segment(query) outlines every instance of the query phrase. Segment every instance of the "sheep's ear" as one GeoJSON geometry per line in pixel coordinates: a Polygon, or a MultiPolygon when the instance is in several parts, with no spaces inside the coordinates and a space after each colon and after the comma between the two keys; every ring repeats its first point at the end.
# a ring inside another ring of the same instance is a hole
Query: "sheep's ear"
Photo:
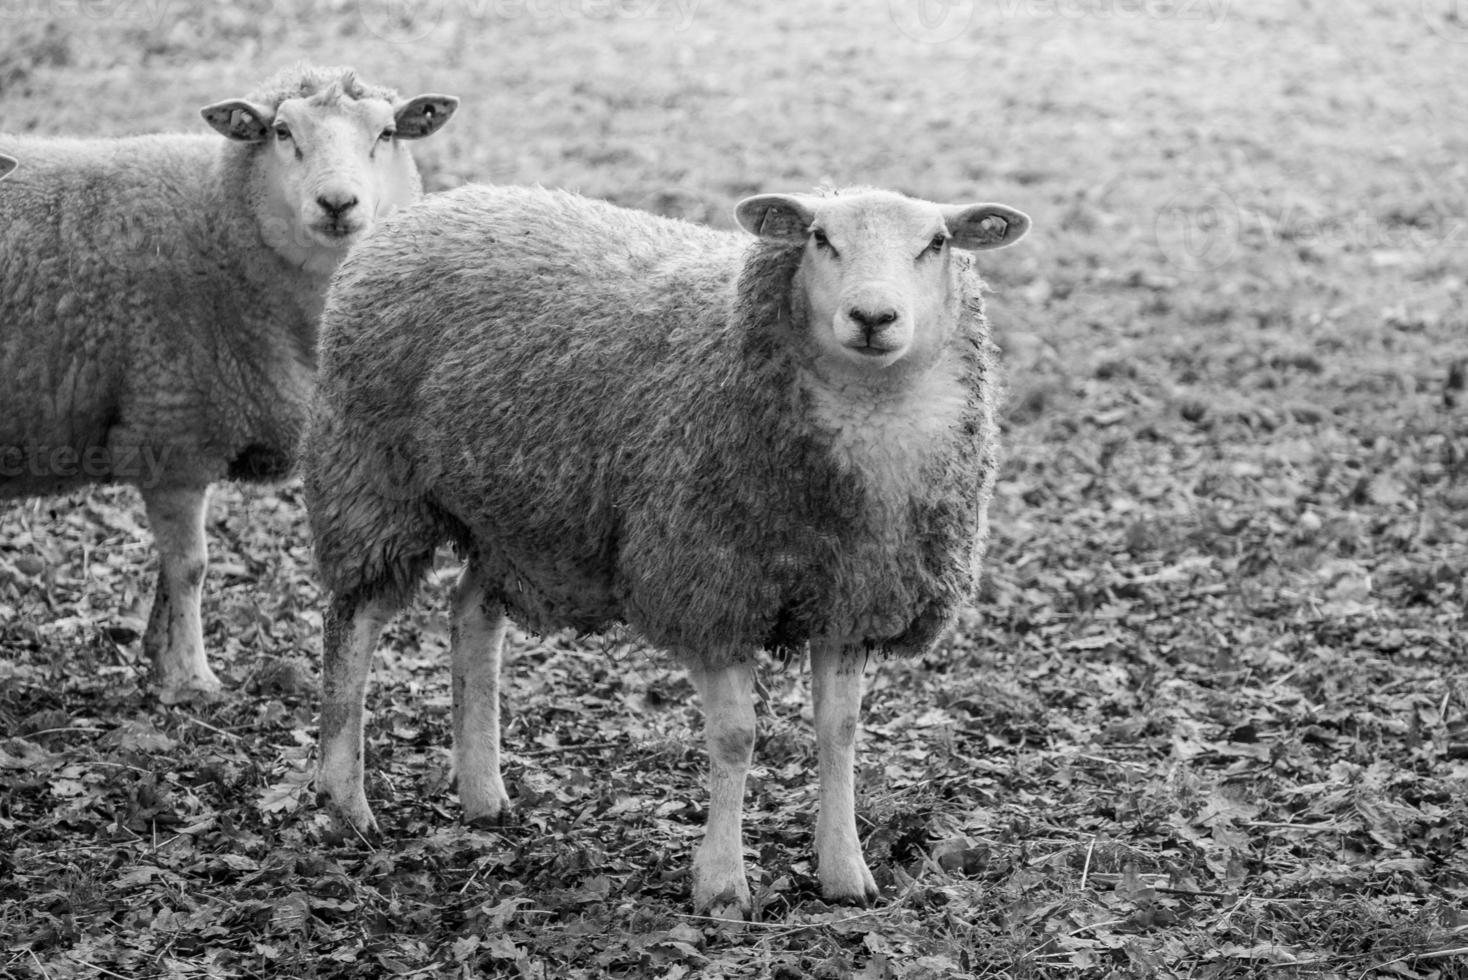
{"type": "Polygon", "coordinates": [[[734,213],[739,225],[751,234],[766,240],[789,242],[802,242],[809,236],[814,214],[810,206],[797,196],[780,194],[768,194],[746,198],[736,205],[734,213]]]}
{"type": "Polygon", "coordinates": [[[273,109],[241,99],[233,99],[212,104],[201,109],[201,114],[207,123],[218,132],[230,139],[243,142],[261,142],[268,136],[275,113],[273,109]]]}
{"type": "Polygon", "coordinates": [[[1029,229],[1031,223],[1027,214],[1000,204],[982,203],[944,208],[943,216],[951,237],[950,242],[953,247],[973,251],[1005,247],[1019,240],[1029,229]]]}
{"type": "Polygon", "coordinates": [[[0,153],[0,178],[1,180],[17,167],[18,161],[13,158],[0,153]]]}
{"type": "Polygon", "coordinates": [[[394,106],[396,137],[400,139],[418,139],[426,137],[440,129],[455,112],[459,104],[458,98],[446,95],[426,94],[399,103],[394,106]]]}

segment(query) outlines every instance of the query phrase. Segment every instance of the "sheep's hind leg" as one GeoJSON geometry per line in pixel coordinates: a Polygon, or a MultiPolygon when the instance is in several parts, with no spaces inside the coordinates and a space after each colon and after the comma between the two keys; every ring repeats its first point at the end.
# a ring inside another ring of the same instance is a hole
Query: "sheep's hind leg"
{"type": "Polygon", "coordinates": [[[359,833],[375,832],[377,824],[365,797],[363,765],[363,721],[367,680],[380,631],[396,610],[397,603],[383,597],[368,599],[334,597],[328,602],[323,621],[322,698],[319,733],[321,756],[317,785],[336,814],[359,833]]]}
{"type": "Polygon", "coordinates": [[[170,704],[193,699],[213,699],[219,696],[222,684],[208,665],[204,650],[201,613],[202,585],[206,570],[207,552],[204,526],[208,492],[207,487],[175,488],[152,488],[141,491],[159,556],[159,567],[154,601],[142,643],[162,702],[170,704]]]}
{"type": "Polygon", "coordinates": [[[749,914],[752,904],[743,864],[742,827],[743,797],[756,734],[753,698],[753,669],[749,663],[737,663],[711,670],[695,663],[690,664],[690,676],[703,704],[710,765],[710,802],[704,839],[693,859],[693,894],[695,911],[741,919],[749,914]]]}
{"type": "Polygon", "coordinates": [[[854,778],[855,743],[860,714],[862,676],[865,663],[865,655],[835,646],[812,644],[811,663],[819,775],[819,805],[816,826],[816,844],[819,880],[826,900],[869,905],[879,897],[876,885],[863,857],[855,821],[854,778]]]}
{"type": "Polygon", "coordinates": [[[454,594],[451,651],[453,739],[453,768],[465,821],[476,825],[501,823],[509,815],[510,803],[502,780],[500,762],[499,680],[507,620],[502,604],[486,595],[472,559],[461,575],[454,594]]]}

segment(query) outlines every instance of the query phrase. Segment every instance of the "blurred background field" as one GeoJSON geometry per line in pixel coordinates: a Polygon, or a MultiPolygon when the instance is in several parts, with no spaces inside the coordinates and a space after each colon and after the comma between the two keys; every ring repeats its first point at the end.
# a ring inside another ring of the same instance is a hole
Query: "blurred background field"
{"type": "Polygon", "coordinates": [[[983,257],[1010,384],[994,540],[980,602],[950,643],[923,662],[883,664],[873,677],[858,808],[885,904],[869,912],[824,907],[809,864],[814,750],[799,670],[769,676],[746,831],[764,921],[739,929],[687,916],[686,859],[703,817],[701,724],[687,684],[655,655],[566,638],[517,637],[509,684],[508,775],[523,823],[501,834],[460,829],[446,775],[447,687],[442,572],[380,659],[371,747],[388,841],[375,850],[330,844],[308,791],[319,617],[296,490],[216,493],[205,614],[210,653],[235,694],[221,706],[160,710],[141,691],[136,632],[154,573],[137,500],[127,489],[8,506],[0,516],[0,976],[996,977],[1460,977],[1468,942],[1468,678],[1463,627],[1468,508],[1464,297],[1468,263],[1468,18],[1449,0],[1267,3],[1262,0],[749,0],[344,0],[196,5],[177,0],[0,0],[0,133],[103,135],[204,128],[196,111],[297,60],[347,64],[406,93],[445,91],[464,100],[455,120],[417,153],[431,192],[473,181],[547,184],[725,228],[740,196],[826,184],[877,184],[940,201],[998,200],[1031,213],[1035,229],[1021,245],[983,257]]]}

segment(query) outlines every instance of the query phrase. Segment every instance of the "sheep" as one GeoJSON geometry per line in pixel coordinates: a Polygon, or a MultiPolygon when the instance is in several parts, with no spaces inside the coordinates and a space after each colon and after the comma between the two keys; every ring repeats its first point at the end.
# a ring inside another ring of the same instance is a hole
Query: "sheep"
{"type": "Polygon", "coordinates": [[[12,157],[8,156],[4,154],[0,154],[0,180],[2,180],[10,174],[18,165],[18,161],[12,157]]]}
{"type": "Polygon", "coordinates": [[[26,162],[0,189],[0,378],[0,499],[73,491],[93,483],[128,482],[139,488],[160,557],[156,593],[142,643],[163,702],[217,697],[221,687],[204,654],[200,604],[206,557],[204,525],[208,486],[220,480],[275,481],[288,474],[314,382],[316,326],[330,276],[344,255],[390,211],[421,196],[421,180],[405,141],[426,137],[447,122],[458,100],[431,94],[400,100],[392,89],[364,83],[350,69],[301,66],[276,74],[249,97],[219,101],[200,110],[219,135],[153,135],[114,139],[4,137],[0,144],[26,162]]]}
{"type": "Polygon", "coordinates": [[[915,655],[933,647],[975,587],[996,467],[998,375],[971,252],[1013,244],[1030,225],[1026,214],[995,203],[946,207],[879,190],[753,196],[737,204],[736,221],[756,238],[652,216],[554,190],[467,186],[399,212],[342,264],[323,311],[320,378],[302,445],[302,479],[325,602],[318,789],[337,822],[366,834],[378,829],[363,790],[363,714],[367,672],[381,628],[408,600],[441,541],[451,541],[466,561],[451,602],[453,769],[466,820],[500,821],[510,808],[499,767],[499,670],[508,617],[532,631],[627,629],[682,659],[705,709],[711,797],[705,836],[692,861],[695,909],[746,916],[752,905],[742,861],[741,804],[756,731],[752,695],[757,651],[809,652],[819,761],[818,877],[826,899],[867,904],[879,894],[861,851],[854,817],[853,766],[863,673],[869,654],[915,655]]]}

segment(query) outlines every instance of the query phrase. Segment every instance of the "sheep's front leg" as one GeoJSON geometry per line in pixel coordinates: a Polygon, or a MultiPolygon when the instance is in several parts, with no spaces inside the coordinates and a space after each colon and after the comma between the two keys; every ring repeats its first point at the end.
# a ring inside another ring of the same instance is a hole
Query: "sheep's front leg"
{"type": "Polygon", "coordinates": [[[321,756],[317,785],[335,813],[358,832],[376,831],[376,823],[365,796],[363,771],[365,694],[372,659],[382,628],[396,609],[385,599],[363,600],[334,598],[329,602],[323,618],[322,697],[319,740],[321,756]]]}
{"type": "Polygon", "coordinates": [[[723,668],[705,669],[696,664],[690,665],[690,676],[703,704],[710,764],[710,801],[704,840],[698,848],[693,861],[693,893],[695,910],[721,916],[744,917],[751,911],[751,897],[744,870],[742,847],[742,816],[743,798],[756,732],[753,698],[753,667],[748,663],[737,663],[723,668]]]}
{"type": "Polygon", "coordinates": [[[201,612],[202,585],[206,570],[207,552],[204,526],[208,492],[207,487],[179,488],[152,488],[141,491],[159,555],[159,567],[154,600],[143,642],[144,651],[150,660],[153,679],[159,689],[160,701],[170,704],[197,698],[211,699],[218,696],[222,684],[208,665],[204,651],[201,612]]]}
{"type": "Polygon", "coordinates": [[[855,823],[854,764],[856,735],[860,716],[861,688],[865,657],[862,653],[828,645],[812,645],[811,664],[819,775],[819,804],[816,828],[818,875],[825,899],[867,905],[879,898],[875,883],[863,857],[855,823]]]}
{"type": "Polygon", "coordinates": [[[470,823],[501,823],[509,813],[510,803],[501,777],[500,750],[499,682],[507,619],[502,604],[486,596],[472,562],[462,574],[454,594],[451,651],[453,737],[453,769],[465,820],[470,823]]]}

